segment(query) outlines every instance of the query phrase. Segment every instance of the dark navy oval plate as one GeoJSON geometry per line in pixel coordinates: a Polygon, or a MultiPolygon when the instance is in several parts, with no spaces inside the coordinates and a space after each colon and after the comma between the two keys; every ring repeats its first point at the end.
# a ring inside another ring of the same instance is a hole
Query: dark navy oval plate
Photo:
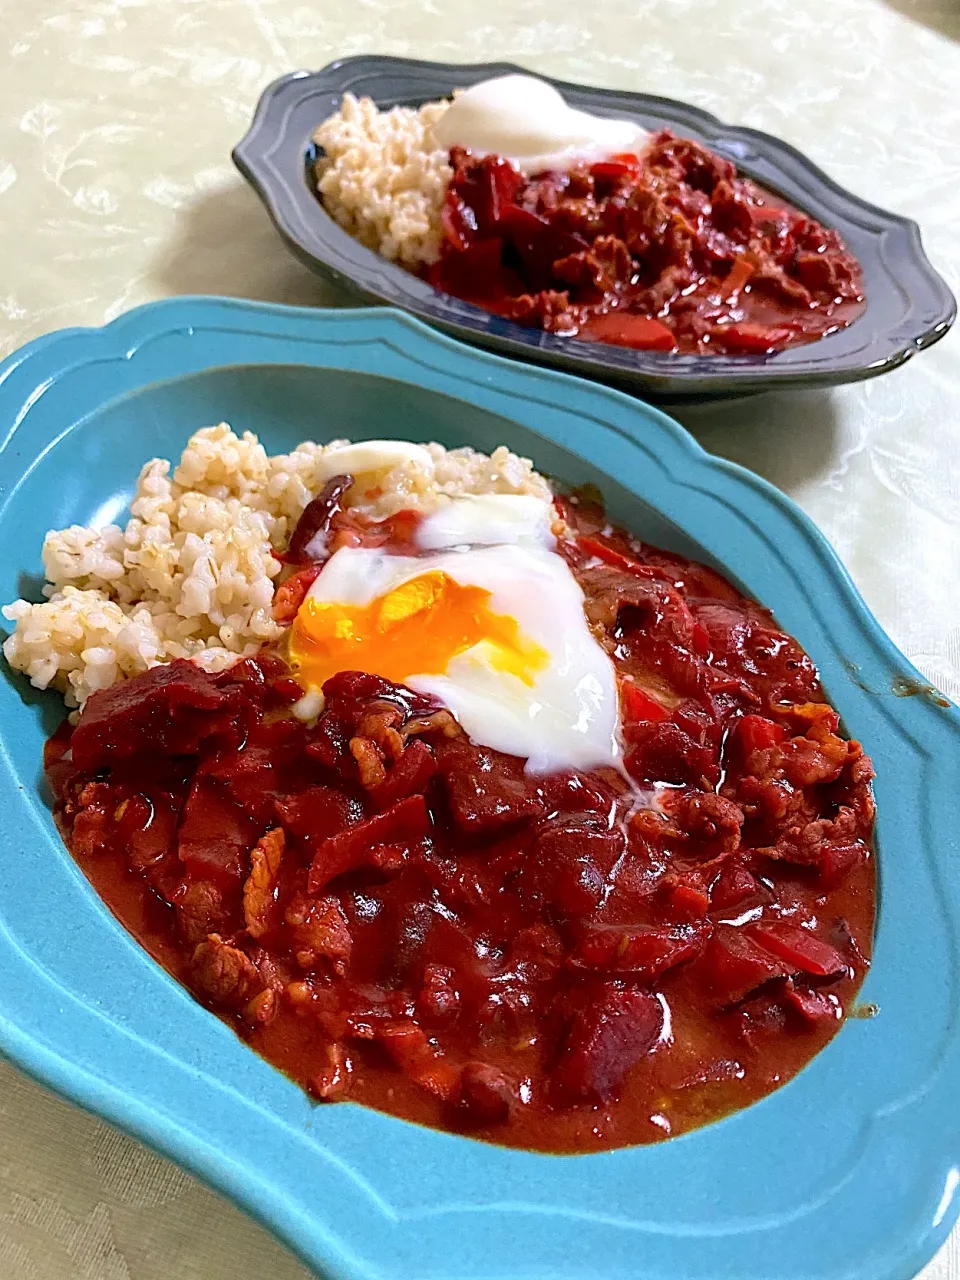
{"type": "Polygon", "coordinates": [[[783,386],[808,387],[855,381],[884,373],[944,335],[956,316],[956,301],[925,255],[916,223],[875,207],[844,190],[792,146],[759,131],[727,125],[699,108],[660,97],[593,88],[550,79],[572,105],[602,115],[631,118],[652,131],[666,126],[702,142],[750,176],[840,234],[862,265],[867,301],[865,312],[849,327],[817,341],[770,355],[732,356],[655,353],[592,343],[526,328],[443,293],[354,240],[328,216],[312,188],[308,161],[315,128],[338,108],[344,91],[372,98],[380,107],[421,104],[495,75],[525,70],[512,64],[453,65],[382,56],[363,56],[339,60],[316,72],[299,71],[275,81],[263,92],[251,128],[232,153],[235,163],[260,196],[286,244],[309,266],[370,299],[397,305],[459,337],[507,355],[623,385],[657,399],[728,396],[783,386]]]}
{"type": "Polygon", "coordinates": [[[470,349],[394,310],[310,311],[215,299],[182,299],[143,307],[101,329],[69,330],[40,339],[0,364],[0,601],[39,587],[40,547],[47,528],[115,518],[128,501],[141,464],[153,455],[174,458],[197,427],[224,419],[258,432],[270,453],[287,451],[302,439],[395,437],[490,449],[504,442],[565,482],[598,484],[615,518],[652,542],[713,562],[769,607],[818,662],[829,696],[876,762],[881,899],[873,965],[861,997],[880,1006],[876,1018],[848,1020],[828,1047],[785,1087],[736,1115],[665,1143],[576,1157],[553,1157],[500,1148],[414,1125],[349,1103],[318,1107],[153,964],[104,907],[60,841],[40,781],[42,742],[64,713],[59,696],[35,692],[21,677],[0,677],[0,829],[4,834],[0,904],[0,1051],[26,1071],[179,1161],[250,1211],[328,1280],[909,1280],[945,1238],[960,1209],[960,988],[960,712],[929,692],[871,617],[824,538],[785,496],[741,468],[708,456],[672,419],[621,392],[470,349]]]}

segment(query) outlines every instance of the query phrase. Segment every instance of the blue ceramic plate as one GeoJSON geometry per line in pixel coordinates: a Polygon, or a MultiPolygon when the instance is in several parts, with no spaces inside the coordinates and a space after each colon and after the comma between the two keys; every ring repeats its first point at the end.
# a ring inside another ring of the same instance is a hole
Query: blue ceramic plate
{"type": "Polygon", "coordinates": [[[818,386],[864,379],[890,370],[946,333],[956,314],[956,300],[925,256],[916,223],[871,205],[840,187],[797,150],[768,134],[726,124],[699,108],[672,100],[550,80],[572,105],[602,115],[632,118],[651,131],[667,126],[680,135],[697,139],[825,225],[837,229],[863,268],[868,307],[854,325],[816,342],[765,356],[706,356],[634,351],[531,330],[446,295],[354,240],[327,215],[313,191],[310,175],[311,139],[318,124],[338,108],[344,91],[373,98],[379,106],[418,105],[494,75],[525,70],[511,64],[450,65],[380,55],[341,59],[316,72],[298,71],[271,84],[263,93],[249,132],[234,150],[234,162],[257,191],[284,240],[307,265],[374,299],[398,305],[458,336],[515,357],[626,385],[659,399],[728,396],[780,386],[818,386]]]}
{"type": "Polygon", "coordinates": [[[113,518],[126,506],[140,464],[151,455],[175,456],[195,428],[222,419],[258,431],[271,452],[305,438],[396,436],[489,448],[503,441],[564,481],[599,483],[616,518],[650,540],[725,567],[796,636],[819,664],[830,697],[876,761],[882,894],[875,959],[862,999],[879,1004],[879,1017],[848,1021],[828,1048],[782,1090],[730,1118],[664,1144],[579,1157],[551,1157],[503,1149],[428,1130],[348,1103],[319,1108],[194,1001],[142,952],[102,906],[58,838],[39,780],[42,742],[63,713],[58,697],[35,694],[20,678],[0,680],[0,819],[4,837],[0,932],[0,1049],[23,1069],[173,1157],[243,1205],[325,1276],[353,1280],[908,1280],[933,1253],[957,1216],[960,1067],[958,965],[960,938],[960,712],[928,694],[896,696],[923,683],[873,621],[824,539],[790,501],[748,472],[708,456],[669,418],[614,391],[477,353],[393,311],[311,312],[211,299],[186,299],[144,307],[99,330],[69,330],[36,341],[0,365],[1,597],[37,589],[40,541],[48,527],[113,518]]]}

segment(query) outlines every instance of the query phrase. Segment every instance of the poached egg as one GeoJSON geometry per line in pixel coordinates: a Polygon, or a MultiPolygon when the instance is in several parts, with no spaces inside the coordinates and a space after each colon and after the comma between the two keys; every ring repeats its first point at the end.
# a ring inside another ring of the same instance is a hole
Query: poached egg
{"type": "Polygon", "coordinates": [[[619,762],[617,685],[612,662],[589,630],[583,610],[583,594],[564,559],[554,548],[551,504],[529,494],[454,498],[420,523],[416,536],[419,555],[395,555],[376,548],[342,547],[327,561],[296,615],[289,638],[289,658],[299,682],[309,691],[318,691],[326,679],[343,670],[364,670],[436,698],[453,714],[473,742],[526,759],[529,773],[615,765],[619,762]]]}
{"type": "Polygon", "coordinates": [[[515,73],[482,81],[458,94],[432,130],[440,147],[463,146],[479,157],[489,154],[501,155],[527,176],[548,170],[566,171],[578,164],[595,163],[620,153],[639,154],[651,136],[639,126],[627,120],[600,117],[570,107],[556,88],[535,77],[515,73]]]}

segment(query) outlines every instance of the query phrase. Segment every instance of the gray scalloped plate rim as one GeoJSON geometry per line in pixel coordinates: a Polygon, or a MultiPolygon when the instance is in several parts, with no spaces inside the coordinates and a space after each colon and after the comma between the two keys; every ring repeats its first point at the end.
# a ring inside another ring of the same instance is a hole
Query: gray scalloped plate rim
{"type": "Polygon", "coordinates": [[[864,314],[849,327],[814,343],[767,356],[702,356],[641,352],[579,341],[525,328],[444,294],[355,241],[331,219],[306,183],[305,157],[312,132],[347,90],[373,97],[381,106],[440,97],[489,76],[527,70],[509,62],[457,65],[378,55],[363,55],[334,61],[319,71],[296,71],[274,81],[263,91],[249,131],[233,150],[233,161],[260,197],[283,240],[306,265],[367,299],[399,306],[454,335],[506,355],[597,378],[660,399],[731,397],[768,389],[825,386],[866,379],[890,371],[943,336],[956,318],[956,300],[927,258],[916,222],[868,203],[841,187],[794,147],[762,131],[726,124],[700,108],[662,97],[589,87],[544,76],[576,106],[608,115],[630,116],[648,127],[670,126],[703,142],[825,224],[837,228],[863,266],[868,302],[864,314]]]}
{"type": "Polygon", "coordinates": [[[63,330],[35,340],[0,363],[0,516],[9,578],[36,560],[38,535],[16,503],[35,511],[28,484],[56,453],[75,465],[84,424],[143,390],[246,365],[372,374],[477,407],[568,455],[625,479],[630,491],[737,570],[750,592],[794,616],[838,706],[878,760],[882,888],[874,965],[861,998],[881,1004],[879,1019],[853,1020],[794,1080],[751,1108],[666,1143],[580,1157],[547,1157],[474,1143],[347,1104],[319,1110],[164,974],[108,913],[63,847],[35,781],[42,732],[40,710],[23,681],[0,680],[0,822],[8,835],[6,884],[0,914],[0,1052],[41,1081],[175,1159],[247,1209],[330,1280],[613,1280],[771,1280],[773,1258],[779,1280],[909,1280],[943,1243],[960,1209],[960,1128],[955,1101],[960,1074],[960,800],[956,785],[960,711],[934,695],[873,618],[826,539],[794,504],[765,480],[706,452],[666,414],[609,389],[472,350],[394,309],[318,311],[230,299],[182,298],[144,305],[100,328],[63,330]]]}

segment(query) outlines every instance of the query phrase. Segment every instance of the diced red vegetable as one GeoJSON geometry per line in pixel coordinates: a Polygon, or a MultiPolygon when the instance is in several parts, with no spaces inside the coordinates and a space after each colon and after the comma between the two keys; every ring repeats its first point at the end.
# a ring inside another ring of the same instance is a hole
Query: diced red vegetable
{"type": "Polygon", "coordinates": [[[597,162],[590,166],[590,174],[597,179],[617,179],[628,175],[640,173],[641,165],[638,156],[628,153],[617,153],[605,161],[597,162]]]}
{"type": "Polygon", "coordinates": [[[675,350],[677,343],[676,335],[666,324],[656,318],[624,311],[617,310],[592,317],[588,325],[584,327],[581,336],[603,343],[611,343],[640,350],[667,352],[675,350]]]}
{"type": "Polygon", "coordinates": [[[431,819],[422,795],[414,795],[398,802],[390,808],[374,816],[322,841],[313,858],[309,873],[308,886],[311,893],[316,893],[334,878],[367,863],[371,852],[378,845],[415,842],[427,836],[431,829],[431,819]]]}
{"type": "Polygon", "coordinates": [[[727,298],[736,297],[755,273],[755,266],[741,257],[735,261],[723,283],[724,294],[727,298]]]}
{"type": "Polygon", "coordinates": [[[358,798],[339,789],[323,785],[314,785],[301,792],[275,802],[275,811],[283,826],[294,835],[314,843],[320,842],[360,822],[363,817],[363,808],[358,798]]]}
{"type": "Polygon", "coordinates": [[[819,864],[820,882],[826,888],[832,888],[840,884],[852,870],[866,861],[868,854],[866,847],[859,841],[846,844],[827,844],[822,846],[819,864]]]}
{"type": "Polygon", "coordinates": [[[378,1041],[401,1069],[427,1091],[446,1101],[454,1101],[460,1086],[460,1072],[432,1045],[423,1030],[409,1018],[386,1023],[377,1030],[378,1041]]]}
{"type": "Polygon", "coordinates": [[[382,703],[397,710],[403,719],[431,714],[438,709],[438,704],[430,698],[417,693],[403,685],[394,684],[375,675],[357,671],[343,671],[327,680],[322,687],[327,712],[342,717],[354,733],[361,718],[374,709],[370,703],[382,703]]]}
{"type": "Polygon", "coordinates": [[[636,560],[616,550],[600,539],[582,535],[576,543],[583,551],[614,567],[640,577],[651,578],[660,578],[663,574],[659,569],[636,560]]]}
{"type": "Polygon", "coordinates": [[[599,829],[588,818],[573,819],[549,825],[537,838],[525,858],[520,872],[519,883],[525,898],[538,904],[548,904],[564,916],[575,918],[585,915],[598,906],[604,895],[606,878],[623,848],[623,838],[619,832],[599,829]]]}
{"type": "Polygon", "coordinates": [[[453,257],[443,259],[430,270],[430,282],[437,288],[460,297],[477,301],[488,299],[498,299],[508,291],[509,281],[503,266],[504,240],[497,235],[488,238],[474,241],[453,257]]]}
{"type": "Polygon", "coordinates": [[[791,972],[803,972],[822,977],[843,973],[848,967],[847,963],[835,948],[819,939],[809,930],[787,921],[767,921],[749,926],[750,936],[762,946],[791,966],[791,972]]]}
{"type": "Polygon", "coordinates": [[[699,876],[689,875],[679,879],[668,888],[666,895],[667,910],[671,919],[693,922],[704,919],[711,906],[711,898],[699,876]]]}
{"type": "Polygon", "coordinates": [[[624,679],[619,686],[621,709],[621,716],[624,723],[659,722],[669,718],[669,713],[666,707],[637,685],[630,679],[624,679]]]}
{"type": "Polygon", "coordinates": [[[131,864],[135,869],[144,872],[165,857],[174,846],[177,829],[177,813],[167,798],[161,795],[150,797],[138,792],[124,801],[115,814],[118,836],[126,844],[131,864]]]}
{"type": "Polygon", "coordinates": [[[837,1023],[842,1017],[842,1008],[837,998],[823,991],[798,986],[792,981],[788,980],[780,997],[786,1008],[796,1012],[807,1024],[815,1024],[823,1022],[837,1023]]]}
{"type": "Polygon", "coordinates": [[[709,632],[700,622],[696,622],[693,627],[691,638],[691,647],[698,656],[705,658],[710,654],[710,639],[709,632]]]}
{"type": "Polygon", "coordinates": [[[726,910],[738,906],[758,892],[758,883],[756,878],[741,862],[731,859],[724,863],[720,873],[712,887],[710,897],[712,906],[718,910],[726,910]]]}
{"type": "Polygon", "coordinates": [[[529,819],[542,812],[543,805],[534,788],[525,776],[522,761],[484,748],[475,747],[463,737],[439,743],[435,753],[454,822],[466,836],[487,837],[529,819]]]}
{"type": "Polygon", "coordinates": [[[501,1070],[483,1063],[471,1062],[464,1066],[461,1077],[461,1107],[472,1122],[485,1125],[506,1121],[516,1102],[516,1087],[501,1070]]]}
{"type": "MultiPolygon", "coordinates": [[[[445,240],[461,255],[470,248],[472,237],[477,229],[475,216],[473,212],[456,192],[450,192],[441,210],[441,223],[445,240]]],[[[450,259],[451,263],[457,259],[450,259]]]]}
{"type": "Polygon", "coordinates": [[[670,927],[593,925],[586,928],[574,950],[571,963],[578,968],[601,970],[618,974],[629,974],[648,982],[654,981],[669,969],[698,955],[702,950],[711,930],[706,924],[686,924],[670,927]]]}
{"type": "Polygon", "coordinates": [[[766,749],[782,743],[787,735],[785,730],[774,722],[756,714],[747,714],[737,721],[734,732],[744,755],[756,750],[766,749]]]}
{"type": "Polygon", "coordinates": [[[719,326],[715,326],[712,331],[712,336],[720,340],[727,349],[734,353],[770,353],[788,344],[795,336],[795,330],[783,326],[756,324],[741,322],[719,326]]]}
{"type": "Polygon", "coordinates": [[[664,1018],[663,1008],[655,995],[611,984],[597,991],[587,1007],[578,1011],[571,1020],[551,1080],[553,1097],[565,1103],[602,1103],[610,1101],[619,1091],[626,1073],[653,1048],[662,1032],[664,1018]]]}
{"type": "Polygon", "coordinates": [[[239,741],[255,711],[242,686],[219,689],[216,680],[189,661],[181,659],[151,668],[134,682],[121,680],[104,690],[94,693],[87,701],[71,740],[74,765],[79,770],[95,770],[144,751],[160,755],[194,755],[213,738],[226,745],[239,741]]]}
{"type": "Polygon", "coordinates": [[[711,745],[698,743],[695,738],[670,720],[631,722],[625,764],[631,775],[640,783],[661,782],[676,784],[690,783],[696,785],[701,778],[717,776],[718,768],[717,751],[711,745]]]}
{"type": "Polygon", "coordinates": [[[427,744],[416,738],[408,741],[399,758],[381,783],[367,791],[368,797],[377,809],[385,809],[397,801],[413,794],[423,795],[437,770],[436,762],[433,753],[427,744]]]}
{"type": "Polygon", "coordinates": [[[722,924],[717,926],[706,948],[703,963],[706,978],[720,1004],[735,1004],[742,1000],[758,987],[771,980],[789,977],[794,970],[783,960],[758,943],[744,928],[722,924]]]}
{"type": "Polygon", "coordinates": [[[233,800],[261,825],[269,823],[275,811],[275,803],[285,793],[286,771],[277,767],[277,749],[263,745],[249,747],[242,751],[223,753],[212,761],[206,771],[209,776],[218,780],[233,800]]]}
{"type": "Polygon", "coordinates": [[[189,875],[199,880],[206,880],[226,888],[237,888],[247,871],[248,854],[257,839],[257,828],[254,822],[215,779],[201,774],[195,781],[185,804],[178,834],[178,854],[189,875]]]}

